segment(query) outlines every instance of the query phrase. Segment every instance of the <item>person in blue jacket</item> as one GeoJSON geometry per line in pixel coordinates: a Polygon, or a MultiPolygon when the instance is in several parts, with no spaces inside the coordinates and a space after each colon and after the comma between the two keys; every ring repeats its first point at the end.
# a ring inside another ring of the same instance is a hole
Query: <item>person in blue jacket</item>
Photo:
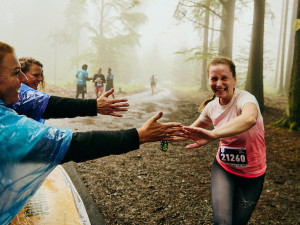
{"type": "Polygon", "coordinates": [[[19,115],[12,109],[6,106],[19,101],[19,91],[22,82],[26,82],[26,77],[20,69],[20,65],[14,50],[10,45],[0,42],[0,154],[0,224],[7,225],[23,207],[41,185],[47,176],[58,164],[70,161],[80,162],[112,154],[122,154],[139,148],[141,143],[163,140],[173,140],[175,135],[182,131],[182,125],[178,123],[161,123],[156,121],[162,117],[162,112],[158,113],[147,121],[138,129],[134,128],[125,130],[107,131],[74,132],[69,129],[58,129],[38,122],[23,115],[19,115]]]}
{"type": "Polygon", "coordinates": [[[91,80],[93,78],[90,78],[89,79],[87,70],[88,66],[88,65],[86,64],[82,65],[82,69],[78,70],[76,75],[77,81],[77,90],[76,97],[77,99],[80,93],[82,94],[82,99],[84,99],[84,96],[86,92],[87,94],[86,87],[86,82],[87,80],[91,80]]]}

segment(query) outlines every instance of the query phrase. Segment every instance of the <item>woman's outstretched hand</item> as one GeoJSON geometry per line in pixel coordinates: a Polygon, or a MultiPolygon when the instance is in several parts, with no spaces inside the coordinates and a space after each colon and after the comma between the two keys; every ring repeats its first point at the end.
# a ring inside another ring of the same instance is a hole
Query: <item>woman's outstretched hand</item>
{"type": "Polygon", "coordinates": [[[105,115],[109,115],[117,117],[122,117],[123,115],[117,112],[123,111],[127,111],[129,105],[126,98],[115,99],[111,99],[107,98],[114,92],[114,89],[113,88],[106,92],[97,99],[97,112],[100,114],[105,115]]]}
{"type": "Polygon", "coordinates": [[[185,126],[184,129],[184,133],[187,138],[192,140],[196,142],[195,143],[187,145],[186,148],[189,149],[196,148],[205,145],[210,142],[216,139],[216,137],[214,133],[214,131],[201,128],[197,127],[191,127],[185,126]]]}
{"type": "Polygon", "coordinates": [[[151,142],[160,141],[162,140],[171,141],[175,138],[173,137],[181,134],[183,129],[181,123],[174,122],[162,123],[158,122],[158,121],[162,116],[163,114],[164,113],[160,112],[158,113],[143,124],[142,127],[137,129],[139,136],[140,143],[151,142]]]}

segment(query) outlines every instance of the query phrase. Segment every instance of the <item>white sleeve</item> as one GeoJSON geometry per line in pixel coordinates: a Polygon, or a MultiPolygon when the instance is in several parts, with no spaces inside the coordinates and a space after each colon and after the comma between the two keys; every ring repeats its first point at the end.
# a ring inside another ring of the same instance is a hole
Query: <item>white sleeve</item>
{"type": "Polygon", "coordinates": [[[237,107],[239,112],[241,112],[242,109],[245,104],[250,102],[254,103],[257,107],[260,112],[258,101],[257,103],[257,101],[255,97],[255,96],[250,93],[246,91],[243,91],[238,98],[237,103],[237,107]]]}
{"type": "Polygon", "coordinates": [[[209,115],[211,105],[210,103],[212,102],[209,102],[204,108],[201,113],[199,117],[201,121],[207,124],[211,124],[212,122],[209,115]]]}

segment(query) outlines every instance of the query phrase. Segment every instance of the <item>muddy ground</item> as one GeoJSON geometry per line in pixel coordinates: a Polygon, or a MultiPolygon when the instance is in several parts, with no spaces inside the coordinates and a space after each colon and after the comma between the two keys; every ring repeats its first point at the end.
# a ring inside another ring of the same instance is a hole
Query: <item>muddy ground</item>
{"type": "MultiPolygon", "coordinates": [[[[196,150],[186,150],[185,147],[189,142],[171,143],[167,152],[159,151],[160,143],[147,143],[142,145],[139,150],[116,156],[114,155],[74,165],[103,216],[107,224],[212,224],[212,214],[210,192],[210,173],[211,165],[217,149],[218,142],[216,141],[196,150]]],[[[273,97],[267,96],[265,99],[266,109],[263,115],[265,123],[268,167],[263,192],[260,200],[253,214],[249,224],[300,224],[299,177],[299,163],[300,135],[299,131],[291,133],[284,129],[276,129],[270,125],[283,116],[287,100],[283,97],[273,97]]],[[[58,120],[50,120],[46,123],[59,127],[71,128],[77,131],[104,129],[111,130],[138,127],[145,121],[159,111],[163,111],[164,115],[161,121],[178,121],[188,126],[198,117],[197,108],[208,93],[204,93],[193,96],[163,89],[158,89],[152,97],[150,90],[128,96],[131,105],[129,111],[125,113],[123,118],[116,118],[104,116],[58,120]]],[[[92,91],[88,96],[93,97],[92,91]]],[[[60,91],[60,95],[64,95],[64,92],[60,91]]]]}

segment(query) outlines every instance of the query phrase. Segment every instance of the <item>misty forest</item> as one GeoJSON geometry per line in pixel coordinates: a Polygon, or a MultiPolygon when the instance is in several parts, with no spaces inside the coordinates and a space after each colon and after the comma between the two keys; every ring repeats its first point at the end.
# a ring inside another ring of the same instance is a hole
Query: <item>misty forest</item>
{"type": "MultiPolygon", "coordinates": [[[[211,59],[217,56],[229,57],[235,62],[237,77],[236,88],[250,92],[257,100],[264,120],[265,138],[267,153],[267,169],[262,194],[248,224],[300,224],[300,182],[299,178],[300,122],[300,0],[62,0],[41,1],[33,0],[0,0],[0,25],[1,31],[0,40],[14,46],[18,57],[31,56],[43,63],[45,86],[41,91],[51,95],[73,98],[76,96],[76,72],[86,63],[88,75],[91,79],[100,67],[105,76],[109,67],[114,75],[114,98],[128,98],[129,107],[122,118],[100,115],[93,117],[66,119],[46,119],[46,125],[78,131],[127,129],[140,126],[157,112],[164,112],[161,122],[179,122],[189,127],[199,116],[198,109],[202,102],[213,95],[208,80],[207,67],[211,59]],[[152,74],[156,79],[156,85],[152,90],[150,83],[152,74]]],[[[140,149],[117,156],[113,155],[80,163],[69,162],[64,168],[73,167],[84,185],[79,188],[86,190],[99,213],[99,218],[88,213],[92,224],[212,224],[213,220],[210,173],[213,161],[220,143],[216,140],[206,145],[195,149],[184,148],[192,141],[170,142],[166,152],[160,150],[160,142],[147,143],[140,146],[140,149]]],[[[95,99],[94,84],[91,80],[87,82],[85,99],[95,99]]]]}

